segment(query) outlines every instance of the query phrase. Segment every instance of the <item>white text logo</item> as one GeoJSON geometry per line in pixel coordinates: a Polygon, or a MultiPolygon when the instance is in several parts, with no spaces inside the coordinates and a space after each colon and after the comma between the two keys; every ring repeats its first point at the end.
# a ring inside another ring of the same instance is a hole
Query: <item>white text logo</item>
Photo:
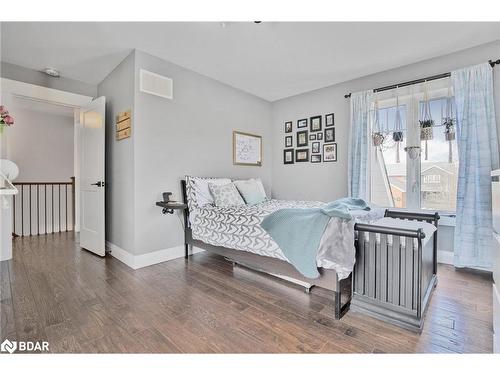
{"type": "Polygon", "coordinates": [[[0,352],[8,352],[12,354],[17,350],[19,352],[30,352],[37,351],[41,352],[45,351],[49,351],[49,343],[45,341],[38,342],[26,341],[11,341],[7,339],[0,345],[0,352]]]}

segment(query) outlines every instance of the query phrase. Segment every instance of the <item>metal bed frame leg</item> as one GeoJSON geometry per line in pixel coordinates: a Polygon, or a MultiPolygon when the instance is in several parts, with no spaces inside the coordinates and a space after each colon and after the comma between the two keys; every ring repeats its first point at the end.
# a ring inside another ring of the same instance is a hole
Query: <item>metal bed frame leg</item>
{"type": "Polygon", "coordinates": [[[352,273],[348,277],[342,280],[338,280],[337,276],[337,291],[334,292],[335,304],[335,319],[337,320],[341,319],[350,308],[350,304],[352,297],[352,278],[353,276],[352,273]],[[348,293],[347,301],[342,305],[342,296],[348,293]]]}
{"type": "Polygon", "coordinates": [[[187,243],[185,243],[185,259],[188,259],[189,253],[189,244],[187,243]]]}

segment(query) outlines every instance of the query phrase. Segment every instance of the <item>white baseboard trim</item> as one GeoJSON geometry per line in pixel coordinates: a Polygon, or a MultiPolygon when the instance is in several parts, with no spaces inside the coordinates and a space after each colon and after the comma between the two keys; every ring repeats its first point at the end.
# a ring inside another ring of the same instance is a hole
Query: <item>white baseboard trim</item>
{"type": "Polygon", "coordinates": [[[437,255],[437,262],[440,263],[444,264],[453,265],[454,263],[454,253],[449,251],[446,251],[438,250],[437,255]]]}
{"type": "MultiPolygon", "coordinates": [[[[173,247],[139,255],[134,255],[110,242],[106,240],[106,248],[110,253],[114,257],[133,269],[137,269],[175,259],[184,257],[184,245],[173,247]]],[[[204,251],[204,250],[193,246],[191,253],[189,254],[195,254],[204,251]]]]}

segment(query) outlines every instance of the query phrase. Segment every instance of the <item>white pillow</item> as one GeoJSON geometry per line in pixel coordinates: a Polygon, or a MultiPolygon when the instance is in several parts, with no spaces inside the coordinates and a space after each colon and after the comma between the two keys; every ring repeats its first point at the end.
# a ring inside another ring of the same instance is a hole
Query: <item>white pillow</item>
{"type": "Polygon", "coordinates": [[[225,185],[231,183],[231,180],[226,178],[206,178],[192,177],[193,187],[196,199],[197,206],[202,207],[208,205],[214,204],[214,199],[210,191],[209,187],[209,183],[216,185],[225,185]]]}
{"type": "Polygon", "coordinates": [[[266,195],[260,180],[252,179],[247,180],[242,180],[234,181],[234,184],[243,198],[247,204],[252,205],[260,203],[266,200],[266,195]]]}
{"type": "Polygon", "coordinates": [[[209,182],[209,188],[211,192],[215,202],[216,207],[226,207],[244,205],[245,203],[243,199],[237,189],[234,183],[219,185],[209,182]]]}

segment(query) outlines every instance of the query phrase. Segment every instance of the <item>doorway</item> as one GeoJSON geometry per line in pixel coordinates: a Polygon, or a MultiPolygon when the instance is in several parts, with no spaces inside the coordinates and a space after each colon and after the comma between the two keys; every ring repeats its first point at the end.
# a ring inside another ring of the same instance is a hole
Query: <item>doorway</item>
{"type": "MultiPolygon", "coordinates": [[[[16,119],[15,125],[6,130],[1,138],[0,157],[11,160],[18,165],[20,172],[18,178],[13,182],[20,192],[11,200],[12,219],[12,234],[22,237],[72,231],[79,234],[81,211],[80,183],[82,159],[82,140],[88,132],[85,128],[85,112],[94,104],[91,97],[1,78],[1,94],[2,104],[8,108],[12,116],[16,119]]],[[[101,114],[104,118],[104,99],[102,98],[101,114]]],[[[104,175],[104,149],[102,155],[102,172],[104,175]]],[[[101,218],[104,223],[104,210],[101,218]]]]}

